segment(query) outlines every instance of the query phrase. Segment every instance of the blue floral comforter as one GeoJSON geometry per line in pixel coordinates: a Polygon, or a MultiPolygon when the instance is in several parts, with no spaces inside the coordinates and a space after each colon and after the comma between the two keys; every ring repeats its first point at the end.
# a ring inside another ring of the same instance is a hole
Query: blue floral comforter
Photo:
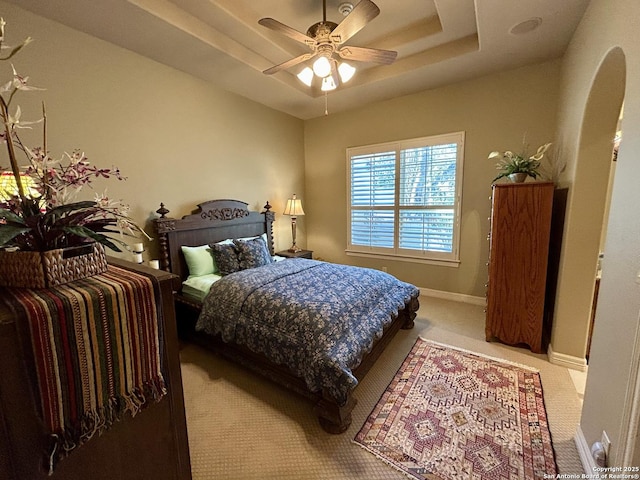
{"type": "Polygon", "coordinates": [[[220,334],[225,342],[244,345],[253,351],[264,354],[274,363],[287,365],[298,377],[303,378],[311,392],[325,391],[340,404],[346,402],[349,393],[358,383],[352,372],[371,348],[374,341],[382,336],[383,330],[420,291],[414,286],[400,281],[388,274],[375,270],[304,259],[292,259],[230,274],[215,283],[203,303],[203,308],[195,329],[214,335],[220,334]]]}

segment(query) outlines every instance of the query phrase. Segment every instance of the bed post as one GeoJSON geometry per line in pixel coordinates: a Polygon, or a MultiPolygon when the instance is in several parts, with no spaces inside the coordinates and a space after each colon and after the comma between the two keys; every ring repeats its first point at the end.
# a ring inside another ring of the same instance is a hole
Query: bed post
{"type": "Polygon", "coordinates": [[[169,253],[168,246],[167,232],[171,231],[175,229],[175,219],[167,218],[166,214],[170,212],[164,205],[161,201],[160,208],[156,211],[161,217],[153,220],[154,223],[159,242],[160,252],[160,268],[166,271],[170,271],[169,253]]]}
{"type": "Polygon", "coordinates": [[[263,208],[265,209],[262,213],[265,217],[265,229],[267,236],[268,245],[271,255],[275,255],[275,251],[273,239],[273,225],[272,225],[275,220],[275,213],[271,211],[272,206],[267,201],[263,208]]]}
{"type": "Polygon", "coordinates": [[[412,297],[405,307],[401,312],[404,317],[404,321],[401,328],[406,330],[414,328],[414,320],[417,315],[417,311],[420,305],[419,302],[419,297],[412,297]]]}
{"type": "Polygon", "coordinates": [[[319,420],[320,425],[327,433],[336,434],[342,433],[348,429],[352,422],[352,412],[358,401],[351,395],[349,395],[344,405],[339,405],[327,392],[323,391],[321,399],[316,404],[314,410],[319,420]]]}

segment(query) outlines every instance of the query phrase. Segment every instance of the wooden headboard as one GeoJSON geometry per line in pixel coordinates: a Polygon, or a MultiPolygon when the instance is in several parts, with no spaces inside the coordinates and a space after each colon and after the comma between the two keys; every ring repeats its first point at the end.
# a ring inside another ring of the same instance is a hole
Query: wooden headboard
{"type": "Polygon", "coordinates": [[[223,199],[208,201],[198,205],[196,211],[179,219],[170,218],[165,215],[169,212],[162,203],[158,211],[160,217],[154,220],[155,230],[159,240],[160,252],[160,267],[179,276],[182,281],[188,277],[188,270],[180,246],[197,246],[214,243],[230,238],[236,238],[256,236],[266,233],[270,252],[274,255],[272,223],[275,219],[275,215],[271,210],[271,206],[267,201],[263,212],[254,212],[247,210],[248,203],[236,200],[223,199]]]}

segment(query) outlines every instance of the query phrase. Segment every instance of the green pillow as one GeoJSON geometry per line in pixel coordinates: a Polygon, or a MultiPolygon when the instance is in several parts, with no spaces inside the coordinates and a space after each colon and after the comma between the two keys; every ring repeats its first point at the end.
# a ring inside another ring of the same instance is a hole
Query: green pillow
{"type": "Polygon", "coordinates": [[[189,270],[189,274],[193,276],[201,276],[216,273],[217,269],[215,263],[212,251],[209,245],[196,246],[198,247],[181,246],[182,251],[189,270]]]}

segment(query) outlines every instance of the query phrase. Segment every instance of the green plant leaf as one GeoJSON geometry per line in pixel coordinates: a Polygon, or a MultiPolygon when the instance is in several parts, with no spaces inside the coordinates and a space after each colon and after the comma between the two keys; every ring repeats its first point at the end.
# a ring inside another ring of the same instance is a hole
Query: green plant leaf
{"type": "Polygon", "coordinates": [[[7,222],[11,222],[16,223],[23,225],[25,224],[24,219],[20,216],[7,209],[0,209],[0,218],[4,218],[7,222]]]}
{"type": "Polygon", "coordinates": [[[80,211],[92,208],[97,206],[96,202],[90,201],[82,201],[69,204],[66,204],[55,207],[44,214],[45,221],[48,222],[54,223],[60,218],[70,212],[76,211],[80,211]]]}
{"type": "Polygon", "coordinates": [[[100,211],[96,208],[87,208],[89,209],[84,209],[74,212],[69,212],[68,214],[58,217],[50,217],[51,220],[55,222],[52,224],[58,227],[66,226],[81,225],[85,225],[90,222],[89,218],[94,215],[100,211]]]}
{"type": "Polygon", "coordinates": [[[12,240],[23,233],[31,231],[29,227],[18,227],[10,225],[4,225],[0,225],[0,246],[6,245],[12,240]]]}
{"type": "Polygon", "coordinates": [[[108,237],[104,235],[97,233],[90,229],[83,226],[70,226],[68,227],[63,227],[62,230],[67,233],[71,233],[77,236],[86,238],[90,238],[96,241],[117,252],[123,251],[108,237]]]}
{"type": "Polygon", "coordinates": [[[509,173],[504,172],[500,174],[492,180],[492,183],[504,177],[506,177],[511,174],[509,173]]]}

